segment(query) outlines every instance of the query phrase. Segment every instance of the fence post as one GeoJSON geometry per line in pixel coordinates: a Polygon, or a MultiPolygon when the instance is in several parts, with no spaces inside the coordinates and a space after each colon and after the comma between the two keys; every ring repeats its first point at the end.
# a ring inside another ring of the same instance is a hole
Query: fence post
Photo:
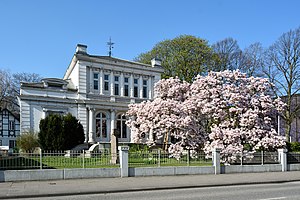
{"type": "Polygon", "coordinates": [[[187,166],[190,166],[190,150],[188,148],[187,153],[187,166]]]}
{"type": "Polygon", "coordinates": [[[44,168],[43,167],[42,158],[42,150],[43,149],[39,148],[40,158],[40,169],[44,168]]]}
{"type": "Polygon", "coordinates": [[[85,167],[85,150],[83,150],[83,170],[85,167]]]}
{"type": "Polygon", "coordinates": [[[120,163],[121,177],[128,177],[128,156],[129,146],[120,146],[118,147],[120,159],[120,163]]]}
{"type": "Polygon", "coordinates": [[[241,163],[241,167],[243,164],[243,150],[241,153],[241,159],[240,157],[241,163]]]}
{"type": "Polygon", "coordinates": [[[220,160],[220,156],[221,148],[214,148],[213,153],[212,151],[213,157],[213,165],[215,168],[215,174],[220,174],[221,172],[220,160]]]}
{"type": "Polygon", "coordinates": [[[284,172],[287,171],[287,149],[278,149],[280,163],[282,167],[282,171],[284,172]]]}
{"type": "Polygon", "coordinates": [[[161,151],[162,150],[158,149],[158,167],[162,166],[160,164],[161,151]]]}
{"type": "Polygon", "coordinates": [[[262,150],[261,153],[261,165],[264,165],[264,150],[262,150]]]}

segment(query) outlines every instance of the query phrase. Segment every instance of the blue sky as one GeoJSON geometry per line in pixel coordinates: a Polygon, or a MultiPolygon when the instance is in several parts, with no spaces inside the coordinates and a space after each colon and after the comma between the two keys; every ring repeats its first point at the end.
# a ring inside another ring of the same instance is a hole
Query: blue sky
{"type": "Polygon", "coordinates": [[[13,73],[18,72],[38,73],[43,77],[53,77],[62,78],[65,71],[75,51],[76,44],[80,43],[88,46],[88,53],[98,55],[108,55],[108,48],[106,44],[110,36],[114,43],[113,56],[120,58],[131,60],[139,54],[149,50],[157,43],[165,39],[171,39],[177,36],[185,34],[193,35],[208,40],[209,45],[226,38],[231,37],[237,40],[239,45],[242,49],[256,42],[261,42],[263,46],[267,47],[277,40],[284,32],[300,27],[300,1],[296,0],[187,0],[183,1],[175,0],[0,0],[0,69],[8,70],[13,73]]]}

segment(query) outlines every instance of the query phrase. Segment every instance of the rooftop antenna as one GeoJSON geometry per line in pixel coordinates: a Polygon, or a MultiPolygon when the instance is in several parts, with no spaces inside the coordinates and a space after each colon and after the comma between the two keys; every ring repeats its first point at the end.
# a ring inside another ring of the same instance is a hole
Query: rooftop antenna
{"type": "Polygon", "coordinates": [[[111,36],[108,43],[107,41],[107,45],[109,46],[109,57],[111,57],[112,53],[113,46],[114,44],[111,40],[111,36]]]}

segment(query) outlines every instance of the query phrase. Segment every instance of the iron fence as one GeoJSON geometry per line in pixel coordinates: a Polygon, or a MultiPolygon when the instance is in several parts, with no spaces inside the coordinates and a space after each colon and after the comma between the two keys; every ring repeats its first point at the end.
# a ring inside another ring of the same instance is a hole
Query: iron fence
{"type": "Polygon", "coordinates": [[[182,155],[180,159],[177,159],[173,157],[170,153],[160,150],[154,150],[150,151],[145,151],[129,152],[129,167],[151,167],[172,166],[211,166],[212,164],[212,160],[206,158],[204,152],[200,152],[195,154],[191,156],[187,150],[183,155],[182,155]]]}
{"type": "Polygon", "coordinates": [[[300,152],[288,152],[287,156],[288,164],[300,163],[300,152]]]}
{"type": "Polygon", "coordinates": [[[279,159],[278,152],[274,152],[262,151],[261,152],[249,153],[245,153],[238,155],[236,161],[230,164],[247,165],[254,165],[261,164],[259,165],[270,164],[277,164],[279,163],[279,159]]]}
{"type": "Polygon", "coordinates": [[[15,169],[52,169],[75,168],[90,168],[113,167],[119,167],[119,164],[114,164],[118,159],[118,154],[112,154],[106,150],[96,152],[80,151],[43,151],[35,152],[15,153],[11,153],[7,155],[2,155],[0,158],[0,170],[15,169]]]}

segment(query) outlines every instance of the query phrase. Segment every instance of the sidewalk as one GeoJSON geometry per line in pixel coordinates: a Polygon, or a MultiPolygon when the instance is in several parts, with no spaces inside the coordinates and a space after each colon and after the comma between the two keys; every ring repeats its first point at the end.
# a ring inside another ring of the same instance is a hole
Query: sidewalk
{"type": "Polygon", "coordinates": [[[274,183],[288,182],[293,181],[300,181],[300,171],[292,171],[290,172],[279,172],[257,173],[230,174],[210,175],[200,175],[178,176],[163,176],[141,177],[115,178],[82,179],[41,181],[19,182],[6,182],[0,183],[0,199],[6,199],[32,197],[55,196],[63,196],[81,194],[111,193],[115,192],[136,191],[148,190],[169,189],[197,187],[207,187],[232,185],[251,184],[274,183]]]}

